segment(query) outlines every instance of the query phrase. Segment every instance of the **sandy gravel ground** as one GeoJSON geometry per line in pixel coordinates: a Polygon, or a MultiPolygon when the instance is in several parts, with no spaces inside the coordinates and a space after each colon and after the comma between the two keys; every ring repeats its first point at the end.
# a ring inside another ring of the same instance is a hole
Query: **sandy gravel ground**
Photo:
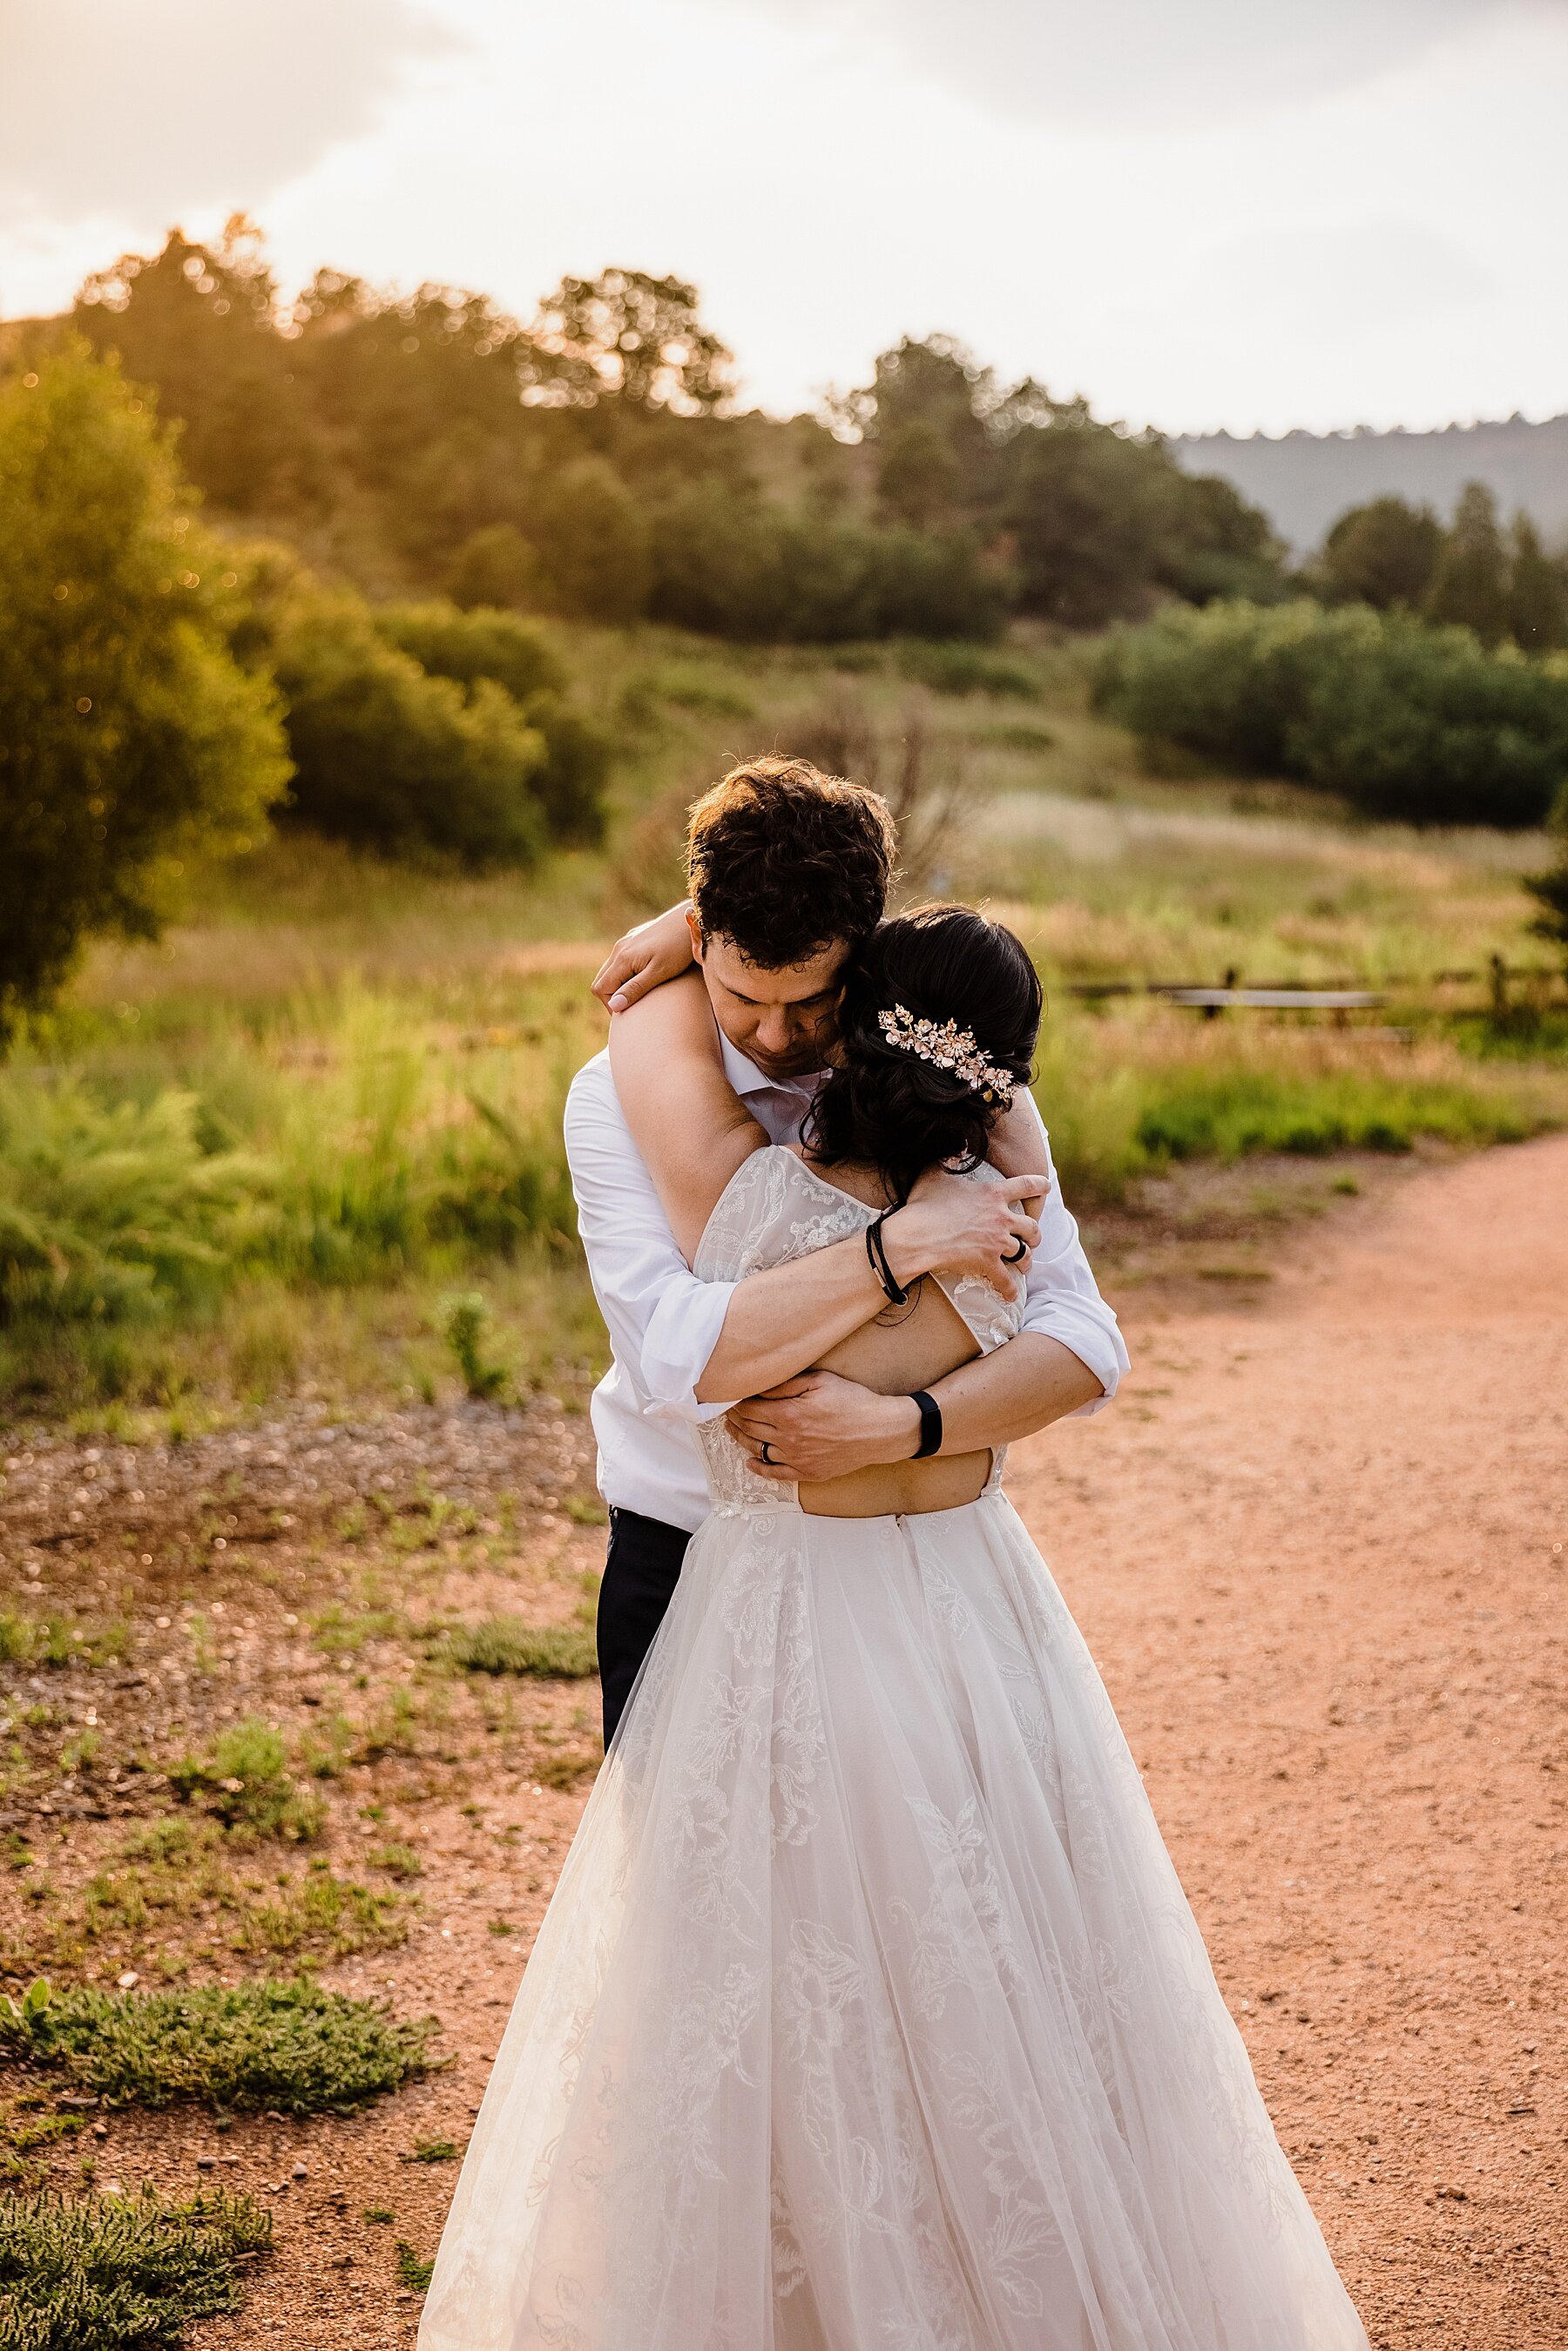
{"type": "Polygon", "coordinates": [[[1015,1457],[1012,1486],[1105,1675],[1278,2126],[1379,2351],[1522,2351],[1568,2342],[1568,1141],[1557,1137],[1427,1173],[1299,1239],[1257,1307],[1133,1322],[1136,1373],[1113,1412],[1035,1441],[1015,1457]]]}
{"type": "MultiPolygon", "coordinates": [[[[1568,1545],[1568,1138],[1384,1179],[1271,1251],[1272,1280],[1152,1280],[1124,1296],[1136,1371],[1114,1410],[1019,1447],[1009,1481],[1104,1671],[1274,2116],[1379,2351],[1523,2351],[1568,2343],[1568,2033],[1564,2022],[1568,1745],[1563,1706],[1568,1545]]],[[[568,1615],[603,1541],[580,1505],[592,1478],[586,1423],[540,1405],[528,1414],[414,1412],[332,1432],[309,1412],[170,1452],[46,1442],[14,1458],[0,1517],[8,1589],[89,1613],[132,1562],[141,1573],[131,1666],[82,1680],[108,1734],[95,1771],[15,1800],[14,1820],[64,1882],[165,1794],[114,1759],[258,1708],[298,1730],[332,1702],[331,1675],[361,1709],[409,1667],[406,1646],[372,1641],[337,1666],[304,1646],[303,1612],[335,1594],[362,1606],[364,1543],[340,1539],[344,1503],[381,1489],[415,1535],[431,1489],[473,1505],[472,1535],[386,1556],[409,1607],[568,1615]],[[180,1611],[194,1590],[223,1643],[205,1681],[193,1681],[180,1611]]],[[[204,2351],[387,2351],[413,2341],[420,2301],[395,2275],[395,2241],[429,2254],[455,2180],[454,2165],[408,2161],[419,2141],[465,2139],[525,1955],[582,1807],[596,1685],[519,1684],[503,1717],[484,1690],[404,1754],[355,1765],[332,1789],[332,1865],[350,1868],[362,1838],[407,1837],[424,1862],[408,1940],[325,1967],[325,1980],[442,2018],[451,2065],[358,2117],[293,2123],[243,2116],[222,2137],[201,2112],[110,2117],[99,2172],[185,2193],[216,2180],[264,2194],[277,2210],[277,2243],[241,2316],[196,2330],[204,2351]]]]}

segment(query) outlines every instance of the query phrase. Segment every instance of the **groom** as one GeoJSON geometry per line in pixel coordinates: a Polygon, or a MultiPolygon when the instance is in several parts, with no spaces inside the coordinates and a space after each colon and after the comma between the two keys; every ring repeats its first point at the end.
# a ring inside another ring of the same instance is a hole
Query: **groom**
{"type": "MultiPolygon", "coordinates": [[[[613,1013],[698,959],[731,1083],[774,1142],[795,1142],[829,1052],[844,967],[882,920],[896,846],[889,810],[878,795],[794,759],[768,757],[737,767],[695,805],[687,845],[692,904],[656,918],[621,941],[593,984],[613,1013]]],[[[614,1358],[591,1405],[611,1530],[597,1624],[607,1748],[674,1591],[688,1541],[709,1510],[695,1423],[727,1407],[698,1404],[694,1394],[722,1332],[734,1285],[701,1282],[688,1269],[622,1113],[605,1050],[576,1075],[563,1122],[582,1242],[614,1358]]],[[[935,1384],[946,1452],[999,1447],[1110,1399],[1128,1362],[1113,1314],[1102,1300],[1054,1179],[1040,1209],[1040,1240],[1028,1265],[1025,1315],[1018,1336],[935,1384]]],[[[727,1407],[761,1474],[814,1482],[915,1455],[920,1417],[910,1398],[883,1396],[832,1374],[807,1373],[771,1395],[727,1407]]],[[[975,1186],[952,1186],[950,1250],[928,1261],[952,1263],[974,1244],[975,1186]]],[[[1037,1166],[1051,1168],[1043,1125],[1037,1166]]]]}

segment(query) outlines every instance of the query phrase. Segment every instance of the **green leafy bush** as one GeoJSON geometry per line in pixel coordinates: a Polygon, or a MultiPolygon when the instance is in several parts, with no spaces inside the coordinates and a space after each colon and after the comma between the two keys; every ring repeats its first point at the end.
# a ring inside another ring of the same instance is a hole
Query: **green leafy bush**
{"type": "Polygon", "coordinates": [[[1035,678],[1017,663],[1002,659],[972,644],[916,643],[899,648],[898,665],[904,675],[946,695],[965,696],[976,694],[1032,701],[1039,699],[1040,688],[1035,678]]]}
{"type": "Polygon", "coordinates": [[[460,611],[453,604],[432,603],[376,608],[374,617],[380,633],[414,658],[428,674],[449,678],[472,691],[486,679],[505,690],[545,742],[545,758],[532,777],[530,788],[544,811],[553,839],[591,843],[601,838],[605,814],[603,795],[612,756],[609,738],[567,700],[567,670],[537,631],[509,612],[494,610],[460,611]]]}
{"type": "Polygon", "coordinates": [[[603,456],[584,455],[549,476],[538,487],[521,523],[538,559],[547,607],[571,617],[623,624],[639,617],[646,603],[653,577],[650,525],[643,506],[603,456]]]}
{"type": "Polygon", "coordinates": [[[386,640],[412,656],[424,671],[470,687],[482,679],[490,679],[522,705],[541,691],[560,695],[569,684],[565,667],[537,629],[509,611],[482,609],[462,611],[452,603],[432,601],[415,604],[397,603],[372,608],[375,627],[386,640]]]}
{"type": "Polygon", "coordinates": [[[1326,611],[1311,602],[1270,608],[1228,602],[1199,611],[1173,610],[1114,639],[1101,664],[1097,705],[1148,742],[1167,741],[1239,771],[1281,775],[1338,792],[1371,814],[1414,822],[1521,826],[1541,822],[1568,771],[1568,672],[1548,662],[1485,650],[1471,633],[1358,606],[1326,611]]]}
{"type": "Polygon", "coordinates": [[[52,1991],[36,1985],[21,2003],[0,2002],[0,2053],[63,2074],[82,2089],[114,2105],[162,2106],[196,2100],[222,2109],[348,2113],[426,2070],[434,2019],[400,2023],[375,2002],[346,1997],[303,1979],[149,1993],[119,1993],[78,1986],[52,1991]]]}
{"type": "Polygon", "coordinates": [[[272,2216],[249,2197],[221,2192],[183,2203],[164,2203],[149,2189],[138,2199],[87,2198],[73,2201],[50,2196],[0,2199],[0,2351],[176,2351],[193,2323],[235,2312],[242,2307],[244,2266],[272,2249],[272,2216]]]}
{"type": "Polygon", "coordinates": [[[886,635],[984,640],[997,635],[1006,616],[1007,577],[984,562],[977,540],[965,529],[925,534],[905,526],[881,528],[784,508],[711,478],[686,486],[658,509],[651,610],[656,617],[713,635],[749,642],[840,643],[886,635]]]}
{"type": "Polygon", "coordinates": [[[542,569],[537,552],[515,524],[502,521],[481,525],[465,539],[449,567],[444,582],[448,595],[460,609],[538,610],[546,601],[542,569]]]}
{"type": "Polygon", "coordinates": [[[218,546],[195,528],[168,444],[117,371],[72,340],[0,384],[0,1044],[22,1010],[48,1000],[67,975],[83,935],[108,930],[153,936],[184,857],[242,848],[257,836],[289,773],[277,697],[269,683],[237,667],[225,641],[224,616],[238,580],[218,546]]]}
{"type": "Polygon", "coordinates": [[[297,770],[289,813],[319,832],[394,854],[435,852],[472,869],[532,863],[544,845],[546,824],[537,784],[549,757],[544,738],[502,686],[481,675],[466,690],[451,677],[429,675],[414,658],[380,634],[369,608],[356,595],[298,590],[283,607],[271,648],[272,665],[286,701],[288,740],[297,770]]]}

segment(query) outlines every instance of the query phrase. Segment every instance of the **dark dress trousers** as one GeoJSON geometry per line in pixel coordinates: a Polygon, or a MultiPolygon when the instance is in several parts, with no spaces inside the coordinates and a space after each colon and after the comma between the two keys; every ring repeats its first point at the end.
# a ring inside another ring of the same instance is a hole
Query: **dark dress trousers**
{"type": "Polygon", "coordinates": [[[604,1745],[608,1750],[643,1662],[657,1633],[674,1590],[690,1538],[688,1531],[625,1509],[612,1507],[605,1568],[598,1604],[596,1632],[602,1694],[604,1745]]]}

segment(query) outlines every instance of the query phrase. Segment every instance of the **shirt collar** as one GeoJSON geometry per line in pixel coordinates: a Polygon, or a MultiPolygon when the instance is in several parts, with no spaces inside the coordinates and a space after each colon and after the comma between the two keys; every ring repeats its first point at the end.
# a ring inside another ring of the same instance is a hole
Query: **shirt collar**
{"type": "Polygon", "coordinates": [[[783,1080],[770,1078],[745,1056],[720,1032],[721,1057],[726,1075],[737,1093],[742,1097],[766,1092],[795,1093],[804,1099],[813,1096],[824,1073],[819,1071],[783,1080]]]}

